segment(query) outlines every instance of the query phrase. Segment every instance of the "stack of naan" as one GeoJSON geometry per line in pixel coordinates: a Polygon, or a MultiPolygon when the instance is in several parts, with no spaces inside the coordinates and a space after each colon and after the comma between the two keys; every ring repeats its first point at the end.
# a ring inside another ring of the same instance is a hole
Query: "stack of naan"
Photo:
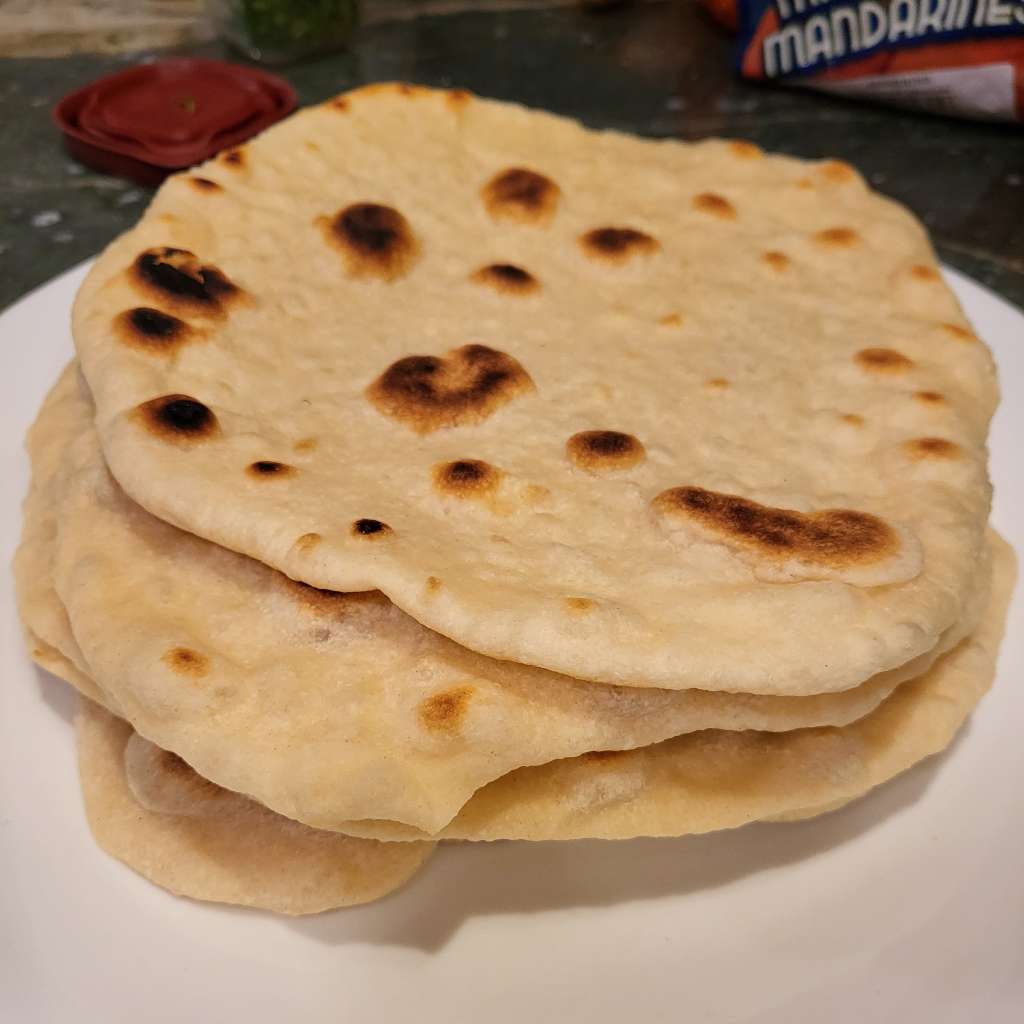
{"type": "Polygon", "coordinates": [[[748,142],[647,142],[458,92],[382,84],[335,98],[164,184],[139,224],[105,250],[78,294],[72,321],[78,357],[53,388],[28,439],[34,474],[15,571],[33,657],[81,691],[80,766],[87,815],[100,846],[162,886],[189,896],[303,913],[370,900],[403,884],[441,840],[668,837],[815,814],[844,804],[947,745],[990,683],[1014,569],[1011,551],[988,528],[987,427],[998,397],[992,360],[940,275],[924,231],[904,209],[872,192],[848,165],[768,156],[748,142]]]}

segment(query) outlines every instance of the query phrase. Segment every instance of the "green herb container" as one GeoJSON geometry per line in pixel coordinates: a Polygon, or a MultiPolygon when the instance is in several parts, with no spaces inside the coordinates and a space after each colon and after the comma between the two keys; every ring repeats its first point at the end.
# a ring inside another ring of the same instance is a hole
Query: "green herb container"
{"type": "Polygon", "coordinates": [[[269,64],[282,64],[340,49],[346,45],[359,20],[359,0],[206,0],[207,10],[221,38],[253,60],[269,64]]]}

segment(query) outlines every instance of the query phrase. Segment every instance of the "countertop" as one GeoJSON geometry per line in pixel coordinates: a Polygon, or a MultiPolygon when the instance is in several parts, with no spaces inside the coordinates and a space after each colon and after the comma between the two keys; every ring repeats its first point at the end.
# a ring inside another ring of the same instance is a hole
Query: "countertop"
{"type": "MultiPolygon", "coordinates": [[[[497,0],[461,4],[454,0],[390,0],[358,32],[348,52],[285,69],[304,104],[371,80],[399,79],[431,85],[464,87],[485,96],[515,100],[576,117],[589,125],[685,139],[714,135],[749,138],[767,149],[808,157],[837,156],[857,166],[877,189],[911,207],[929,228],[941,258],[1019,305],[1024,305],[1024,128],[969,122],[893,110],[788,89],[749,85],[735,78],[731,69],[731,42],[692,0],[647,0],[595,14],[557,0],[497,0]]],[[[140,217],[150,191],[85,169],[65,153],[49,113],[56,100],[74,88],[145,55],[0,60],[0,307],[94,253],[140,217]]],[[[173,52],[231,57],[215,43],[173,52]]]]}

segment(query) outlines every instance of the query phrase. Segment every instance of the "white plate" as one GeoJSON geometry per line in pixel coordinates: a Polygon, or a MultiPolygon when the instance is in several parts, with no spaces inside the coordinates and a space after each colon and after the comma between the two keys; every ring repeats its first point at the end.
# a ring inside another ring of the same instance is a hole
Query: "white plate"
{"type": "MultiPolygon", "coordinates": [[[[940,1024],[1019,1022],[1024,1001],[1024,642],[1021,599],[1014,603],[995,688],[952,749],[841,812],[802,824],[758,825],[708,837],[616,843],[469,844],[444,847],[409,886],[379,904],[297,920],[175,899],[136,876],[94,846],[82,816],[69,720],[74,703],[66,687],[31,666],[23,650],[8,573],[0,589],[3,671],[0,687],[0,1020],[9,1024],[220,1021],[271,1022],[381,1021],[584,1022],[660,1021],[857,1024],[867,1021],[940,1024]]],[[[0,429],[3,481],[0,533],[5,565],[14,551],[28,469],[21,440],[47,388],[71,353],[69,306],[85,268],[78,268],[34,293],[0,317],[0,429]]],[[[1024,315],[963,276],[948,276],[1000,364],[1005,397],[992,438],[996,502],[994,521],[1019,550],[1024,550],[1024,497],[1020,450],[1024,437],[1024,315]]]]}

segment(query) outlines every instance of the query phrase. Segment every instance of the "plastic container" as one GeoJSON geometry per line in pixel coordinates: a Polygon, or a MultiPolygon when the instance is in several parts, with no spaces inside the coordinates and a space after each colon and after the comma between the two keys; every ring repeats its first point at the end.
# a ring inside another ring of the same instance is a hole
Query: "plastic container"
{"type": "Polygon", "coordinates": [[[170,173],[197,164],[222,149],[239,144],[290,113],[296,105],[296,91],[284,80],[261,70],[215,60],[174,58],[138,65],[93,82],[63,98],[54,109],[54,119],[63,132],[68,151],[81,162],[100,171],[148,185],[158,184],[170,173]]]}

